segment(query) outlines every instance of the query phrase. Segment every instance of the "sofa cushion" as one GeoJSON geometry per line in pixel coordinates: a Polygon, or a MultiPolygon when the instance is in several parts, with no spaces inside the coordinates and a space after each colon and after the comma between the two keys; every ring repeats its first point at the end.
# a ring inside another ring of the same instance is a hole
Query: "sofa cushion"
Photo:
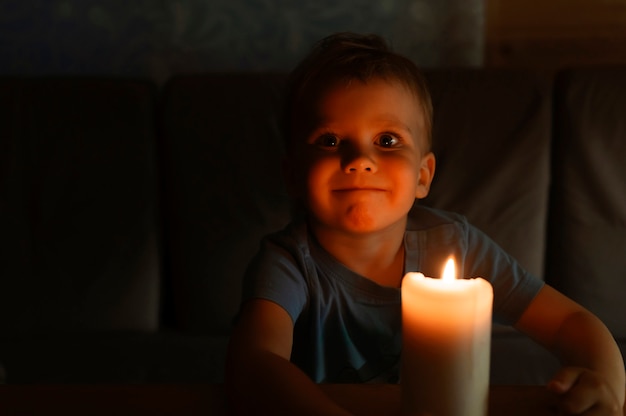
{"type": "Polygon", "coordinates": [[[154,141],[154,87],[150,83],[127,80],[50,78],[46,79],[2,78],[0,84],[0,334],[62,331],[124,329],[153,330],[158,326],[159,268],[157,252],[155,156],[154,141]]]}
{"type": "Polygon", "coordinates": [[[426,73],[433,99],[434,113],[433,150],[437,159],[436,171],[430,194],[422,203],[468,216],[469,221],[490,236],[532,273],[539,277],[543,277],[549,179],[549,163],[551,132],[551,84],[546,78],[529,71],[508,70],[465,69],[461,70],[431,70],[426,73]]]}
{"type": "Polygon", "coordinates": [[[551,352],[535,342],[524,334],[495,326],[491,342],[490,359],[490,384],[495,385],[542,385],[547,383],[561,367],[559,360],[551,352]]]}
{"type": "Polygon", "coordinates": [[[166,249],[168,253],[168,273],[172,291],[172,302],[176,323],[183,331],[229,333],[241,298],[241,282],[246,266],[258,249],[262,236],[283,227],[290,220],[290,204],[284,187],[281,167],[284,155],[280,126],[282,90],[286,76],[278,74],[212,73],[214,74],[181,76],[170,80],[163,90],[163,136],[161,151],[165,181],[166,249]]]}
{"type": "Polygon", "coordinates": [[[557,75],[555,94],[555,115],[556,131],[554,149],[552,194],[547,272],[553,285],[594,312],[604,321],[615,336],[626,338],[626,303],[624,299],[626,286],[626,67],[569,70],[557,75]]]}

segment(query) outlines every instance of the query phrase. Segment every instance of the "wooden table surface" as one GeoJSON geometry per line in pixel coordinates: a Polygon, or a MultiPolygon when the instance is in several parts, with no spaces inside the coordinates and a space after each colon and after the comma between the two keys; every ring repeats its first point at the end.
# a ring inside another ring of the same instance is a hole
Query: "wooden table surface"
{"type": "MultiPolygon", "coordinates": [[[[105,415],[109,416],[136,415],[216,416],[228,414],[222,385],[217,384],[125,385],[104,384],[100,385],[0,385],[0,416],[25,415],[105,415]]],[[[321,385],[322,389],[330,396],[357,414],[370,415],[397,414],[399,409],[400,393],[399,385],[390,385],[362,384],[360,385],[321,385]]],[[[531,416],[556,415],[553,404],[553,396],[542,386],[491,386],[489,401],[489,416],[531,416]]]]}

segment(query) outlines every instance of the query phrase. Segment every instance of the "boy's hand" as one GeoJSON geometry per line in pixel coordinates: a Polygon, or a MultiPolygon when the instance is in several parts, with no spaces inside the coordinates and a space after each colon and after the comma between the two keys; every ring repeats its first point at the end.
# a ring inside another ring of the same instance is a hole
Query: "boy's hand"
{"type": "Polygon", "coordinates": [[[617,398],[606,380],[597,372],[592,371],[588,369],[577,367],[564,367],[556,374],[548,384],[548,389],[559,396],[558,405],[561,414],[572,415],[599,415],[622,416],[622,411],[617,398]]]}

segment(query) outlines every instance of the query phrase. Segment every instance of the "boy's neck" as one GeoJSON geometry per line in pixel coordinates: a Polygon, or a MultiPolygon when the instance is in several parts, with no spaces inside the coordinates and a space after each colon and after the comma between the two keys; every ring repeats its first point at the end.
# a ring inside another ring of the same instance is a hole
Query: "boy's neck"
{"type": "Polygon", "coordinates": [[[406,226],[406,220],[378,232],[363,234],[344,233],[315,224],[309,224],[311,231],[320,245],[337,260],[349,269],[382,286],[399,287],[404,273],[404,237],[406,226]]]}

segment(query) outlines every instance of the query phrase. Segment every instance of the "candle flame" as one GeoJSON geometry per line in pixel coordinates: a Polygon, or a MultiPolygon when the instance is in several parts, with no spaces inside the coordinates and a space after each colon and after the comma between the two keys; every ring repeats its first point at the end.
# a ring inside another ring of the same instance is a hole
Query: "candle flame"
{"type": "Polygon", "coordinates": [[[442,278],[442,280],[449,281],[455,280],[456,278],[456,273],[455,262],[453,257],[450,257],[447,261],[444,268],[442,278]]]}

